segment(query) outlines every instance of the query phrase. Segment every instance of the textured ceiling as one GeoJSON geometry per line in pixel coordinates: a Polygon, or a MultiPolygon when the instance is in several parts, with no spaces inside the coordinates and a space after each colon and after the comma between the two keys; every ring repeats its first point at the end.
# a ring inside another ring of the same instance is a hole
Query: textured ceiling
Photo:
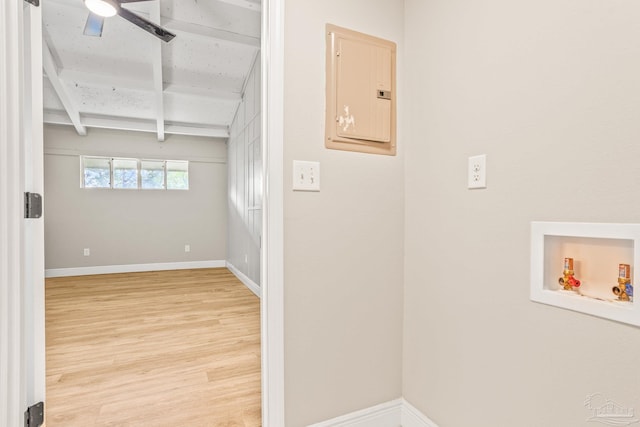
{"type": "Polygon", "coordinates": [[[226,137],[241,98],[245,81],[256,59],[260,46],[260,0],[156,0],[128,3],[124,7],[156,23],[160,13],[160,25],[177,35],[171,42],[165,43],[118,16],[106,18],[102,37],[83,36],[83,31],[88,12],[81,0],[50,0],[42,2],[43,21],[45,88],[44,98],[45,122],[72,124],[81,135],[90,127],[99,127],[156,132],[160,141],[166,133],[226,137]]]}

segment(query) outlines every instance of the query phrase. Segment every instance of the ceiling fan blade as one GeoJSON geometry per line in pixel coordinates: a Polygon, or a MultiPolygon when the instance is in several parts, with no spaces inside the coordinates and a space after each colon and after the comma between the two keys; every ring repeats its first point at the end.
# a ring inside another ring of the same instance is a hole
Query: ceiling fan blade
{"type": "Polygon", "coordinates": [[[157,37],[166,42],[168,42],[174,38],[176,35],[168,31],[148,20],[124,8],[119,8],[118,13],[120,16],[153,35],[157,37]]]}
{"type": "Polygon", "coordinates": [[[90,12],[87,19],[84,30],[84,35],[89,36],[97,37],[101,37],[103,29],[104,17],[94,14],[90,12]]]}

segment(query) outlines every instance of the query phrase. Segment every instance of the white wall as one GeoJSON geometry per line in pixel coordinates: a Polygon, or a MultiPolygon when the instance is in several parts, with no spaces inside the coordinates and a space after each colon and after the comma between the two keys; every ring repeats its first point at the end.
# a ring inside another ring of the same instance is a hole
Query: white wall
{"type": "Polygon", "coordinates": [[[258,56],[248,77],[243,97],[231,127],[228,145],[228,238],[227,261],[256,285],[260,285],[260,250],[262,231],[262,187],[261,120],[260,108],[261,102],[260,60],[258,56]]]}
{"type": "Polygon", "coordinates": [[[406,48],[405,87],[412,97],[406,97],[406,244],[403,395],[441,427],[585,426],[591,413],[583,404],[588,394],[596,393],[640,411],[640,371],[636,369],[640,347],[640,329],[529,301],[529,229],[531,220],[618,222],[639,222],[640,204],[637,199],[640,176],[640,123],[638,119],[640,95],[640,3],[624,0],[592,1],[557,0],[521,1],[406,0],[406,48]],[[487,190],[466,190],[467,156],[487,153],[487,190]]]}
{"type": "Polygon", "coordinates": [[[226,259],[226,185],[226,147],[223,141],[202,138],[168,135],[165,142],[158,142],[154,134],[97,129],[90,129],[87,137],[78,136],[71,126],[45,126],[45,263],[47,269],[113,265],[222,260],[226,259]],[[190,187],[189,191],[80,189],[81,176],[79,155],[91,155],[178,160],[189,160],[190,187]],[[83,248],[90,248],[91,256],[83,256],[83,248]],[[185,254],[184,245],[189,243],[191,252],[185,254]]]}
{"type": "MultiPolygon", "coordinates": [[[[330,23],[398,42],[398,66],[402,68],[403,36],[403,0],[365,0],[312,2],[304,0],[287,0],[285,12],[284,174],[285,182],[284,218],[285,284],[285,373],[286,423],[288,427],[303,426],[401,397],[401,377],[403,253],[403,177],[404,139],[399,132],[399,155],[392,157],[324,149],[325,43],[325,24],[330,23]],[[319,161],[321,165],[321,189],[319,193],[291,192],[293,159],[319,161]]],[[[400,100],[404,82],[399,81],[400,100]]]]}

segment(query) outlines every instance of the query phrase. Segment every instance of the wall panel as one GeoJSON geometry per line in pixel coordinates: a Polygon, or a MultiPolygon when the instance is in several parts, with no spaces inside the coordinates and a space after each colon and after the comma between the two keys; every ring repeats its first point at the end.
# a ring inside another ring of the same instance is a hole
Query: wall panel
{"type": "Polygon", "coordinates": [[[229,244],[227,261],[256,284],[260,285],[260,250],[262,231],[262,198],[261,134],[260,129],[261,122],[260,105],[260,56],[258,56],[247,81],[244,95],[232,125],[229,143],[229,223],[228,238],[229,244]]]}
{"type": "Polygon", "coordinates": [[[153,134],[96,129],[91,129],[86,137],[77,136],[71,127],[49,125],[45,127],[45,198],[46,204],[45,225],[46,269],[112,265],[225,260],[227,218],[226,203],[227,187],[226,148],[224,142],[219,140],[171,135],[163,142],[158,142],[153,134]],[[148,159],[189,160],[190,190],[133,190],[87,189],[80,188],[81,173],[79,155],[99,155],[148,159]],[[83,248],[90,248],[90,256],[83,256],[83,248]],[[190,245],[190,252],[185,252],[186,244],[190,245]]]}

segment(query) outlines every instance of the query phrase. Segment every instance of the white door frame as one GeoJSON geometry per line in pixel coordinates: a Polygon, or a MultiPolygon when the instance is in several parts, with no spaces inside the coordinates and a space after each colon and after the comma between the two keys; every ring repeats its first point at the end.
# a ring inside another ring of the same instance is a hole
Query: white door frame
{"type": "Polygon", "coordinates": [[[261,260],[261,284],[262,288],[261,307],[262,359],[262,426],[267,427],[285,427],[284,402],[284,306],[283,196],[283,154],[284,120],[283,103],[284,89],[284,0],[262,0],[262,35],[261,39],[262,59],[262,129],[264,189],[263,206],[263,240],[261,260]]]}
{"type": "MultiPolygon", "coordinates": [[[[4,0],[0,4],[0,156],[0,425],[18,426],[23,424],[23,414],[26,407],[45,398],[44,333],[44,244],[40,237],[43,229],[42,220],[23,220],[23,191],[43,192],[42,136],[42,65],[41,10],[26,4],[21,0],[4,0]]],[[[284,427],[284,350],[283,191],[283,162],[284,0],[263,0],[262,35],[262,81],[264,201],[263,229],[261,322],[262,326],[262,371],[263,427],[284,427]]]]}
{"type": "Polygon", "coordinates": [[[22,107],[20,85],[22,68],[21,63],[22,4],[16,0],[2,1],[0,8],[0,426],[19,426],[26,401],[26,394],[21,360],[22,352],[22,278],[21,255],[21,240],[22,228],[20,152],[19,148],[22,131],[21,114],[22,107]]]}

